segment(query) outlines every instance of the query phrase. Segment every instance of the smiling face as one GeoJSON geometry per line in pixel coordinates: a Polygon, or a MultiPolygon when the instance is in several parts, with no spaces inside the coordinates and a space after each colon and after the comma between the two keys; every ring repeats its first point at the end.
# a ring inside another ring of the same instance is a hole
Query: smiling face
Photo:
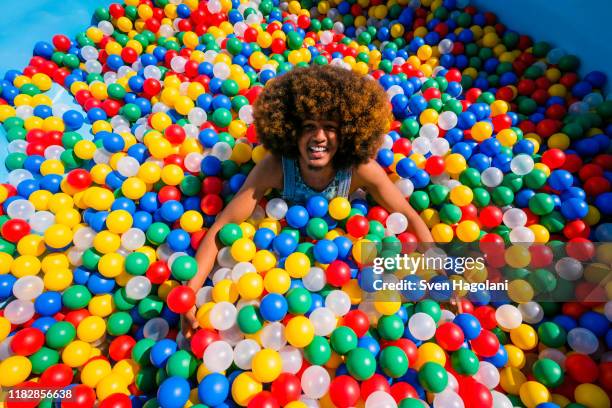
{"type": "Polygon", "coordinates": [[[302,122],[301,135],[298,141],[298,147],[300,155],[300,159],[310,168],[314,170],[318,169],[322,169],[332,164],[332,160],[338,149],[338,130],[339,126],[338,122],[331,120],[322,120],[308,119],[302,122]]]}

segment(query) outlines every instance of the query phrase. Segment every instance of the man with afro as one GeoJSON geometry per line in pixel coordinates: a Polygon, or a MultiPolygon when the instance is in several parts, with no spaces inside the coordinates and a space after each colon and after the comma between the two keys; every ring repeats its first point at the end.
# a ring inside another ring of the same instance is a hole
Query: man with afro
{"type": "MultiPolygon", "coordinates": [[[[389,127],[392,116],[387,95],[377,82],[371,78],[340,67],[328,65],[296,68],[268,82],[254,104],[254,115],[256,132],[260,141],[269,153],[253,168],[241,188],[224,210],[220,213],[202,241],[196,255],[199,269],[197,274],[188,284],[195,291],[201,288],[214,265],[217,254],[221,246],[216,234],[228,223],[240,223],[248,219],[261,199],[272,190],[281,191],[284,199],[290,203],[303,202],[313,195],[321,195],[329,200],[338,196],[347,197],[358,189],[365,189],[376,202],[390,212],[400,212],[408,218],[409,228],[421,242],[434,242],[429,229],[374,158],[389,127]]],[[[198,325],[194,309],[183,318],[183,332],[188,339],[198,325]]]]}

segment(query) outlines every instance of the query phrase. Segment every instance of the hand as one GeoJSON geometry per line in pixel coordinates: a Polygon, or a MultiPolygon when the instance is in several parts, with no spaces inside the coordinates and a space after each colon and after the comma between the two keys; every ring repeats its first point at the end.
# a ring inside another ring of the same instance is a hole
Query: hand
{"type": "Polygon", "coordinates": [[[197,310],[195,306],[193,308],[183,315],[181,317],[181,326],[183,334],[186,339],[190,339],[195,332],[199,324],[197,320],[196,315],[197,310]]]}

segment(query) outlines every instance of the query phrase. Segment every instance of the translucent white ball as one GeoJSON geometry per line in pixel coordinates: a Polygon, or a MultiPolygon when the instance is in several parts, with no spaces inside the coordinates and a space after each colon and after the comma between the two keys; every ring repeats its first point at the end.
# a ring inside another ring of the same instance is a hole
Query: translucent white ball
{"type": "Polygon", "coordinates": [[[333,311],[325,307],[321,307],[314,310],[309,316],[309,318],[313,325],[315,334],[319,336],[329,336],[336,327],[337,321],[336,316],[333,311]]]}
{"type": "Polygon", "coordinates": [[[276,220],[280,220],[284,217],[288,210],[288,206],[286,202],[282,199],[278,198],[274,198],[269,201],[266,205],[265,211],[266,211],[267,216],[276,220]]]}
{"type": "Polygon", "coordinates": [[[395,213],[390,214],[386,220],[386,226],[389,231],[390,232],[395,235],[399,234],[403,232],[407,229],[408,225],[408,220],[404,214],[395,212],[395,213]]]}
{"type": "Polygon", "coordinates": [[[502,183],[503,179],[503,172],[499,169],[495,167],[490,167],[486,169],[481,173],[481,180],[484,185],[488,187],[497,187],[502,183]]]}
{"type": "Polygon", "coordinates": [[[424,341],[430,339],[434,336],[436,329],[436,324],[433,318],[425,313],[419,312],[411,316],[408,322],[408,327],[411,333],[416,339],[424,341]]]}
{"type": "Polygon", "coordinates": [[[252,360],[256,353],[262,349],[257,342],[251,339],[244,339],[237,343],[234,349],[234,362],[240,369],[245,370],[251,370],[252,360]]]}
{"type": "Polygon", "coordinates": [[[220,372],[224,371],[231,366],[234,356],[234,352],[231,346],[227,342],[219,340],[212,343],[205,349],[203,356],[203,362],[210,372],[220,372]]]}
{"type": "Polygon", "coordinates": [[[327,393],[331,380],[329,374],[326,369],[320,366],[314,365],[304,370],[301,379],[302,390],[307,397],[314,399],[318,399],[322,397],[327,393]]]}
{"type": "Polygon", "coordinates": [[[349,297],[347,293],[341,290],[334,290],[329,293],[325,299],[325,307],[329,308],[332,312],[338,316],[343,316],[349,312],[351,306],[351,302],[349,297]]]}

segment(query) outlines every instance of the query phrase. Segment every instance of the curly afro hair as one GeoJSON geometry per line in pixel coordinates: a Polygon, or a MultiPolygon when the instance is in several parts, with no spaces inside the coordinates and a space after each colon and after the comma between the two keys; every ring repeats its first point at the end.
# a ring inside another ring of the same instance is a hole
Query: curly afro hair
{"type": "Polygon", "coordinates": [[[375,79],[340,67],[328,65],[296,68],[268,82],[254,104],[254,123],[258,137],[264,147],[278,157],[283,156],[295,158],[299,157],[298,140],[301,134],[301,125],[305,119],[333,120],[339,122],[338,135],[338,149],[332,161],[335,168],[340,169],[364,163],[374,156],[382,141],[382,136],[388,131],[391,118],[391,107],[385,92],[375,79]]]}

